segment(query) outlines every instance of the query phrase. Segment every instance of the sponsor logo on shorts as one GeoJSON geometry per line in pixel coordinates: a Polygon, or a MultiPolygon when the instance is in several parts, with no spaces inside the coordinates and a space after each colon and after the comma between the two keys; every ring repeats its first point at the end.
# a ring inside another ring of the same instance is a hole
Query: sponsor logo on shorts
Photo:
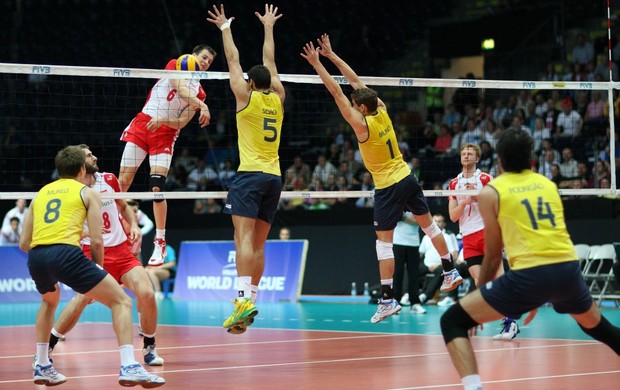
{"type": "Polygon", "coordinates": [[[232,209],[232,205],[230,204],[226,204],[225,207],[227,209],[232,209]]]}

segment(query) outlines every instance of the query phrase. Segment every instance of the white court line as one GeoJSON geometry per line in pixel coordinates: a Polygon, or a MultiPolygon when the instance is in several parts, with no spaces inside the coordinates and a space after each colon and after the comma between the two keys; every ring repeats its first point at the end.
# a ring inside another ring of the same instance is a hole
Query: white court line
{"type": "MultiPolygon", "coordinates": [[[[263,368],[271,368],[280,367],[337,363],[414,358],[447,355],[447,351],[432,353],[365,357],[323,360],[294,362],[275,363],[252,365],[199,368],[180,370],[170,370],[158,371],[157,375],[176,373],[203,372],[263,368]]],[[[357,336],[347,337],[335,337],[316,339],[292,340],[282,340],[258,342],[236,343],[168,347],[158,348],[162,350],[219,347],[223,346],[228,347],[246,345],[256,345],[309,342],[357,339],[394,337],[396,335],[386,334],[380,334],[376,335],[357,336]]],[[[612,373],[616,373],[620,371],[609,371],[600,373],[592,373],[570,374],[554,376],[548,376],[528,378],[522,378],[511,380],[504,380],[485,382],[486,383],[497,383],[517,381],[538,380],[547,378],[566,377],[578,375],[588,375],[612,373]]],[[[523,347],[518,347],[513,349],[541,349],[574,346],[592,345],[592,343],[575,343],[569,344],[523,347]]],[[[59,353],[58,356],[67,355],[77,355],[89,353],[94,353],[98,354],[105,353],[118,353],[118,350],[91,351],[83,352],[59,353]]],[[[117,374],[71,377],[67,377],[70,379],[86,379],[110,377],[116,377],[117,374]]],[[[455,386],[460,386],[460,384],[447,384],[422,387],[404,388],[407,389],[416,389],[435,388],[455,386]]],[[[31,378],[27,379],[9,380],[0,381],[0,384],[24,382],[32,382],[31,378]]],[[[486,352],[505,351],[505,348],[491,348],[493,349],[476,350],[476,352],[486,352]]],[[[29,358],[33,355],[21,355],[19,356],[5,356],[0,358],[20,358],[25,357],[29,358]]]]}
{"type": "MultiPolygon", "coordinates": [[[[569,374],[542,376],[510,379],[490,381],[482,381],[482,384],[508,383],[550,379],[565,378],[578,377],[598,375],[604,375],[620,373],[620,369],[619,371],[588,372],[569,374]]],[[[438,388],[453,387],[462,387],[462,383],[456,383],[452,384],[432,385],[426,386],[422,386],[388,389],[391,390],[405,390],[428,389],[438,388]]]]}

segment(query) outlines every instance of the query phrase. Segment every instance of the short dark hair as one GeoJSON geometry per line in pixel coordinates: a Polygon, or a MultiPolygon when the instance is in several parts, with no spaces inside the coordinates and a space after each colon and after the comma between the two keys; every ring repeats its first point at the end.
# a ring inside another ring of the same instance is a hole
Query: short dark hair
{"type": "Polygon", "coordinates": [[[509,172],[519,172],[530,168],[531,158],[533,146],[533,140],[529,133],[521,129],[509,128],[502,132],[496,146],[496,150],[503,170],[509,172]]]}
{"type": "Polygon", "coordinates": [[[267,89],[271,87],[271,74],[269,70],[266,66],[262,65],[254,65],[247,73],[249,79],[254,81],[255,87],[259,89],[267,89]]]}
{"type": "Polygon", "coordinates": [[[218,55],[217,54],[213,48],[208,45],[204,44],[200,44],[196,46],[195,46],[192,51],[192,54],[196,55],[203,51],[203,50],[207,50],[214,58],[218,55]]]}
{"type": "Polygon", "coordinates": [[[10,218],[10,222],[17,221],[18,223],[21,222],[19,218],[14,216],[15,217],[10,218]]]}
{"type": "Polygon", "coordinates": [[[376,91],[372,89],[368,88],[363,88],[355,90],[351,93],[351,99],[358,105],[364,104],[367,108],[369,112],[376,112],[378,105],[378,96],[376,91]]]}
{"type": "Polygon", "coordinates": [[[71,146],[68,146],[58,152],[55,158],[55,164],[60,178],[75,178],[79,173],[81,168],[85,166],[86,156],[82,148],[76,144],[71,146]]]}

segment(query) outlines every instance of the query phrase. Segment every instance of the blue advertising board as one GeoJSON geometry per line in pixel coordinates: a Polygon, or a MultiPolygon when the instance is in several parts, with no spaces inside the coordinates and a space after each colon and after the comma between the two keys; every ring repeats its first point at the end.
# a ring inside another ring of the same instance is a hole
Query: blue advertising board
{"type": "MultiPolygon", "coordinates": [[[[185,241],[181,244],[174,290],[174,299],[221,301],[227,301],[237,296],[236,280],[237,276],[235,260],[236,253],[233,241],[185,241]]],[[[265,248],[265,266],[263,276],[258,289],[259,299],[264,302],[297,301],[301,293],[302,283],[308,245],[308,240],[267,240],[265,248]]]]}
{"type": "MultiPolygon", "coordinates": [[[[41,300],[41,296],[36,289],[34,282],[30,276],[27,265],[27,253],[21,251],[17,245],[11,246],[0,246],[0,303],[36,302],[41,300]]],[[[74,291],[61,283],[61,300],[66,300],[70,299],[75,295],[74,291]]]]}

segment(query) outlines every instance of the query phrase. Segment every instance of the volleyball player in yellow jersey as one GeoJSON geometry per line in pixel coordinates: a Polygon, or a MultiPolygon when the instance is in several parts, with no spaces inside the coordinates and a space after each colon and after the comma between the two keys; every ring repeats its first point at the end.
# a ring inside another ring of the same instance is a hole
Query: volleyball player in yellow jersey
{"type": "Polygon", "coordinates": [[[142,385],[146,387],[156,387],[165,384],[164,378],[148,373],[134,358],[132,334],[132,301],[123,291],[118,283],[102,268],[103,256],[102,222],[100,209],[101,201],[97,193],[80,182],[86,175],[86,155],[80,146],[68,146],[56,154],[55,162],[60,178],[42,188],[32,202],[25,217],[19,247],[28,253],[28,266],[30,274],[42,299],[36,322],[36,335],[37,341],[34,383],[51,386],[65,382],[68,378],[54,370],[48,355],[48,341],[60,295],[59,281],[75,290],[111,308],[113,324],[120,347],[121,363],[119,383],[125,386],[142,385]],[[85,256],[80,246],[85,219],[89,225],[92,253],[92,261],[85,256]]]}
{"type": "Polygon", "coordinates": [[[484,323],[505,317],[520,318],[522,314],[530,312],[523,324],[528,324],[534,317],[539,306],[550,302],[558,313],[568,313],[574,318],[585,333],[607,345],[620,355],[620,328],[613,326],[603,316],[594,302],[581,274],[578,258],[565,225],[563,205],[555,184],[543,176],[530,170],[530,158],[532,151],[533,141],[529,133],[520,129],[508,129],[502,133],[496,147],[500,167],[503,173],[483,188],[478,197],[479,207],[485,226],[485,252],[478,280],[479,289],[469,294],[448,309],[441,319],[441,325],[443,336],[455,367],[460,374],[465,389],[482,389],[475,358],[468,334],[468,330],[484,323]],[[493,281],[502,260],[502,246],[506,251],[512,269],[493,281]]]}
{"type": "Polygon", "coordinates": [[[265,14],[254,13],[264,26],[263,65],[256,65],[248,71],[248,82],[244,80],[243,73],[239,60],[239,53],[232,38],[231,23],[234,18],[229,19],[225,16],[223,4],[219,9],[214,4],[213,12],[209,11],[208,21],[215,24],[222,32],[223,44],[230,75],[230,86],[236,98],[238,141],[240,156],[240,165],[229,190],[224,212],[232,215],[236,253],[237,283],[238,293],[233,314],[222,324],[231,333],[236,334],[243,333],[252,322],[258,311],[254,305],[258,288],[264,269],[264,247],[278,204],[282,188],[281,174],[278,154],[283,116],[283,105],[285,98],[285,90],[279,78],[275,62],[275,47],[273,35],[273,29],[276,22],[282,15],[277,14],[278,9],[272,5],[265,5],[265,14]]]}
{"type": "Polygon", "coordinates": [[[421,187],[415,176],[408,167],[399,150],[396,135],[385,105],[378,97],[375,91],[366,87],[349,65],[333,52],[328,35],[324,34],[318,41],[320,48],[315,48],[312,42],[306,44],[301,55],[312,65],[335,100],[340,112],[355,132],[364,164],[371,174],[375,183],[374,222],[375,231],[377,236],[376,247],[381,280],[382,296],[376,312],[371,319],[371,323],[376,323],[400,311],[401,307],[394,298],[393,283],[394,264],[393,243],[393,235],[397,222],[401,220],[404,208],[410,210],[441,256],[444,273],[444,280],[440,290],[451,291],[463,282],[455,267],[440,228],[434,223],[421,187]],[[350,102],[338,84],[329,74],[320,61],[319,53],[328,58],[335,64],[354,89],[350,102]]]}

